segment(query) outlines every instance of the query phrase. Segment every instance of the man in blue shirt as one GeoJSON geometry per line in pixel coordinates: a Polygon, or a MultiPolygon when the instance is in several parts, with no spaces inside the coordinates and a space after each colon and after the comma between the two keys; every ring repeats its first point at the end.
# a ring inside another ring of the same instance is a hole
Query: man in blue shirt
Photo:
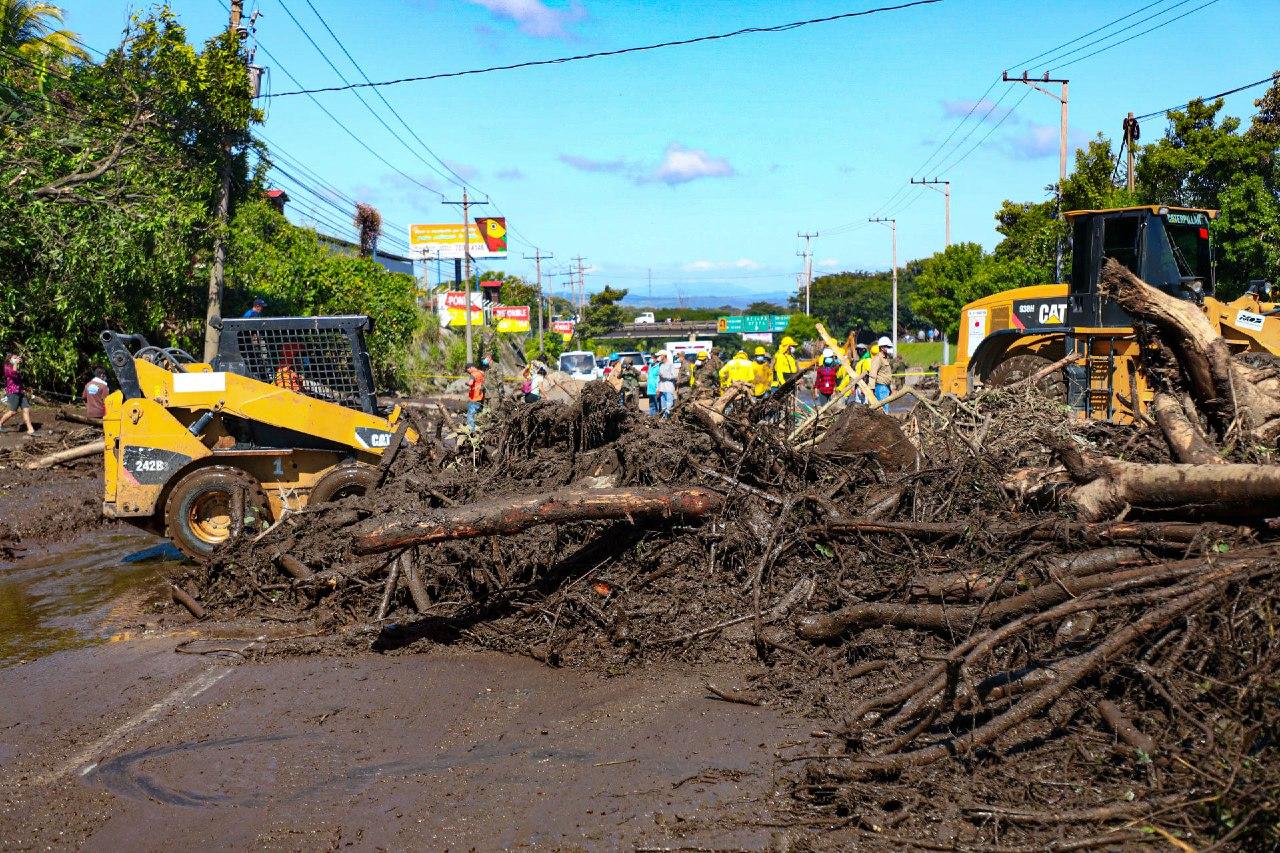
{"type": "Polygon", "coordinates": [[[249,319],[256,318],[261,316],[265,307],[266,303],[264,299],[259,297],[254,300],[252,307],[243,314],[241,318],[249,319]]]}

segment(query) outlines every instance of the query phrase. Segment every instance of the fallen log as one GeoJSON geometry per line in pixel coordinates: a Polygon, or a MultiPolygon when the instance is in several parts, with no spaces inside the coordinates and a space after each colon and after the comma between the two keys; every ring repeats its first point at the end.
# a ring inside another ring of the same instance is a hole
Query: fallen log
{"type": "Polygon", "coordinates": [[[1151,410],[1175,457],[1179,462],[1195,464],[1223,464],[1223,460],[1201,431],[1198,425],[1191,420],[1180,402],[1167,392],[1157,392],[1154,397],[1151,410]]]}
{"type": "Polygon", "coordinates": [[[1120,584],[1134,585],[1165,582],[1219,566],[1248,565],[1262,554],[1273,557],[1276,549],[1266,549],[1214,563],[1202,558],[1178,561],[1079,577],[1058,577],[1018,595],[983,605],[909,604],[878,602],[861,602],[831,613],[809,615],[799,620],[796,633],[813,643],[829,641],[852,629],[883,625],[934,630],[948,630],[975,624],[996,624],[1009,617],[1033,610],[1043,610],[1087,593],[1120,584]]]}
{"type": "Polygon", "coordinates": [[[70,406],[63,406],[58,409],[56,416],[57,419],[101,428],[103,423],[101,418],[93,418],[86,415],[70,406]]]}
{"type": "Polygon", "coordinates": [[[98,440],[87,444],[54,453],[25,464],[26,470],[38,470],[62,463],[104,452],[105,448],[105,440],[98,440]]]}
{"type": "Polygon", "coordinates": [[[1174,544],[1188,544],[1201,535],[1226,535],[1241,532],[1236,528],[1185,522],[1138,522],[1076,523],[1049,521],[1027,526],[992,524],[979,528],[970,523],[937,523],[878,521],[866,519],[856,519],[845,521],[835,521],[811,528],[809,532],[818,535],[825,533],[850,533],[900,535],[923,539],[936,539],[985,533],[997,536],[1020,536],[1039,541],[1062,539],[1097,545],[1133,543],[1157,544],[1162,542],[1174,544]]]}
{"type": "Polygon", "coordinates": [[[538,525],[642,517],[699,518],[722,507],[723,498],[714,492],[700,488],[671,489],[653,488],[563,490],[549,494],[513,497],[460,507],[428,510],[417,520],[401,520],[369,529],[355,539],[354,552],[360,555],[379,553],[421,544],[484,536],[513,534],[538,525]]]}
{"type": "MultiPolygon", "coordinates": [[[[1072,476],[1093,477],[1067,494],[1066,501],[1075,508],[1077,517],[1083,522],[1097,522],[1116,516],[1127,507],[1151,511],[1177,511],[1180,516],[1221,520],[1263,519],[1280,515],[1280,466],[1244,464],[1141,464],[1109,459],[1094,459],[1085,468],[1072,471],[1072,476]]],[[[1068,462],[1065,454],[1064,461],[1070,471],[1078,460],[1068,462]]]]}
{"type": "Polygon", "coordinates": [[[196,599],[183,589],[174,584],[170,583],[169,588],[171,599],[174,602],[183,606],[196,620],[203,620],[207,615],[207,611],[196,599]]]}

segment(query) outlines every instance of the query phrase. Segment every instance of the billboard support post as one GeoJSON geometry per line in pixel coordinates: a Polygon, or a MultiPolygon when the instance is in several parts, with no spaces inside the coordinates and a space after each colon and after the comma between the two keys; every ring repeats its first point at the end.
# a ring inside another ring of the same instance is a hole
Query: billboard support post
{"type": "MultiPolygon", "coordinates": [[[[462,258],[465,268],[463,277],[467,301],[469,306],[471,279],[471,221],[468,208],[473,205],[488,205],[488,201],[471,201],[464,185],[462,201],[442,201],[443,204],[460,205],[463,213],[462,234],[463,239],[462,258]]],[[[467,361],[472,362],[474,357],[471,314],[468,309],[465,338],[466,344],[467,361]]],[[[415,234],[416,226],[410,226],[410,246],[419,244],[415,234]]],[[[505,222],[502,229],[504,234],[502,256],[505,256],[505,222]]]]}

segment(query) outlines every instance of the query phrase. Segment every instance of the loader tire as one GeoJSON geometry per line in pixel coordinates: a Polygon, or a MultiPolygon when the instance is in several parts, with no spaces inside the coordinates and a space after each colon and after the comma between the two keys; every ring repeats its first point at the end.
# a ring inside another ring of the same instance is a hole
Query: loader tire
{"type": "Polygon", "coordinates": [[[270,522],[266,497],[259,483],[249,474],[237,468],[226,466],[210,466],[197,469],[183,477],[173,488],[166,503],[165,517],[167,533],[176,546],[189,556],[196,559],[208,558],[231,534],[233,496],[238,490],[245,494],[243,529],[245,535],[252,535],[266,528],[270,522]]]}
{"type": "Polygon", "coordinates": [[[308,499],[308,505],[312,505],[337,500],[354,495],[362,496],[372,491],[376,484],[378,472],[375,466],[357,462],[347,462],[338,465],[322,476],[313,488],[308,499]]]}
{"type": "MultiPolygon", "coordinates": [[[[1009,385],[1029,377],[1053,363],[1051,360],[1042,356],[1024,353],[1010,357],[996,365],[987,376],[986,384],[990,387],[1009,385]]],[[[1052,399],[1066,403],[1067,398],[1067,386],[1065,376],[1061,370],[1042,378],[1036,386],[1052,399]]]]}

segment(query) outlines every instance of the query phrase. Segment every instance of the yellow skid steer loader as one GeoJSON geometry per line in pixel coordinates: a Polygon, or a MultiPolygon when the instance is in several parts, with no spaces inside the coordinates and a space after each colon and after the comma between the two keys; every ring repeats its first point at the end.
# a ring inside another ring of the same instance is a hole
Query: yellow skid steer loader
{"type": "Polygon", "coordinates": [[[168,537],[187,555],[204,558],[236,532],[251,535],[309,504],[365,492],[376,484],[380,455],[418,436],[403,423],[399,406],[385,413],[378,406],[364,334],[372,322],[363,316],[226,319],[216,322],[221,330],[219,351],[210,364],[198,363],[181,349],[152,347],[142,336],[103,331],[101,339],[121,389],[106,398],[103,513],[168,537]]]}

